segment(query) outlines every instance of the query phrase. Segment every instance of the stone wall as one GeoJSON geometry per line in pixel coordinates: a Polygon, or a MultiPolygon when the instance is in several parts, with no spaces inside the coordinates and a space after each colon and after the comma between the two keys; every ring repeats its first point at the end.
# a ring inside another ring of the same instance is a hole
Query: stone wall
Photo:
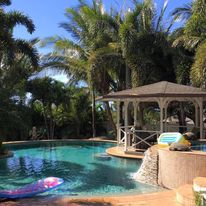
{"type": "Polygon", "coordinates": [[[153,185],[157,185],[158,183],[158,153],[157,146],[151,146],[145,153],[145,155],[142,163],[141,166],[137,172],[134,176],[136,180],[140,182],[149,184],[153,185]]]}
{"type": "Polygon", "coordinates": [[[178,188],[180,186],[186,184],[192,184],[195,177],[206,177],[206,152],[193,151],[191,152],[185,152],[169,151],[169,150],[165,148],[166,149],[160,149],[158,150],[159,154],[159,168],[158,181],[159,185],[170,189],[178,188]]]}
{"type": "Polygon", "coordinates": [[[171,151],[167,148],[158,149],[156,145],[147,150],[141,166],[137,172],[134,176],[137,181],[153,185],[158,185],[170,189],[178,188],[182,185],[187,184],[192,184],[195,177],[206,177],[206,152],[202,152],[198,151],[187,152],[171,151]]]}

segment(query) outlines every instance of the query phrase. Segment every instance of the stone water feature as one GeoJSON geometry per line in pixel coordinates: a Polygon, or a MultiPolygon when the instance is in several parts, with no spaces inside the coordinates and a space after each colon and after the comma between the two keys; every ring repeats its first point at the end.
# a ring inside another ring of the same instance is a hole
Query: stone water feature
{"type": "Polygon", "coordinates": [[[145,155],[141,166],[137,172],[134,176],[134,178],[138,181],[142,183],[146,183],[152,185],[158,185],[158,151],[157,146],[151,146],[145,153],[145,155]]]}
{"type": "MultiPolygon", "coordinates": [[[[157,145],[150,147],[146,152],[141,166],[137,172],[134,176],[135,179],[140,182],[145,183],[152,185],[157,185],[165,187],[171,189],[179,187],[182,184],[187,184],[191,182],[197,174],[195,173],[202,171],[206,171],[204,170],[206,163],[205,159],[206,155],[202,152],[198,152],[198,157],[195,156],[195,152],[190,150],[190,147],[177,143],[174,144],[170,144],[172,145],[168,148],[158,149],[157,145]],[[187,172],[190,171],[190,173],[187,172]]],[[[204,176],[205,172],[201,175],[204,176]]]]}

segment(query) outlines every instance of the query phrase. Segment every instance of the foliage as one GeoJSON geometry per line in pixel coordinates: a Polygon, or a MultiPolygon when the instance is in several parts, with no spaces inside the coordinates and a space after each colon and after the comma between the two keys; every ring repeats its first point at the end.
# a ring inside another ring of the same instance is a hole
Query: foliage
{"type": "Polygon", "coordinates": [[[5,12],[4,7],[10,5],[11,1],[0,0],[0,63],[4,65],[12,64],[15,59],[18,55],[19,54],[23,54],[28,56],[34,67],[38,67],[38,55],[36,49],[28,42],[22,39],[16,39],[13,37],[13,33],[14,27],[18,25],[22,25],[26,28],[29,33],[34,33],[32,32],[36,29],[31,19],[27,16],[17,11],[5,12]]]}
{"type": "Polygon", "coordinates": [[[192,10],[192,14],[191,17],[186,24],[185,29],[185,34],[189,36],[194,36],[205,39],[206,25],[205,17],[206,15],[206,4],[205,0],[196,0],[193,4],[192,10]]]}
{"type": "MultiPolygon", "coordinates": [[[[85,80],[89,86],[92,96],[94,108],[95,108],[95,94],[103,95],[110,92],[112,90],[124,89],[125,63],[121,54],[121,50],[112,42],[116,42],[118,38],[118,31],[119,25],[113,15],[104,11],[102,1],[97,1],[93,0],[91,5],[79,1],[79,6],[76,8],[68,8],[66,11],[67,22],[59,24],[74,37],[74,41],[59,37],[47,38],[44,43],[49,44],[54,42],[54,52],[47,56],[46,55],[44,67],[54,67],[63,69],[70,75],[78,80],[85,80]]],[[[110,122],[113,126],[114,130],[116,129],[109,107],[106,107],[110,122]]],[[[95,118],[94,111],[93,109],[93,123],[95,118]]],[[[93,127],[94,129],[94,122],[93,127]]]]}
{"type": "Polygon", "coordinates": [[[197,49],[195,56],[195,60],[193,66],[192,64],[191,75],[191,79],[194,85],[199,87],[206,88],[206,54],[206,43],[202,43],[197,49]]]}
{"type": "Polygon", "coordinates": [[[183,9],[179,14],[184,16],[184,13],[187,9],[188,13],[188,17],[184,28],[182,29],[183,33],[177,37],[174,41],[174,46],[182,45],[185,48],[195,53],[194,63],[192,66],[190,74],[190,79],[191,77],[192,82],[195,86],[199,86],[205,88],[205,60],[203,52],[205,52],[206,28],[206,2],[203,0],[197,0],[192,3],[190,7],[185,8],[186,10],[183,9]]]}
{"type": "MultiPolygon", "coordinates": [[[[39,128],[46,127],[48,138],[59,137],[80,137],[91,136],[92,124],[91,114],[96,114],[97,131],[104,131],[103,123],[108,118],[111,124],[115,128],[111,109],[108,103],[95,106],[95,96],[125,89],[131,86],[139,86],[164,80],[188,85],[192,83],[199,87],[206,88],[205,78],[206,58],[205,60],[206,44],[206,3],[202,0],[197,0],[174,10],[171,17],[166,18],[167,0],[160,9],[156,8],[153,0],[133,1],[133,8],[123,13],[112,8],[110,12],[106,11],[101,0],[94,0],[90,3],[80,0],[78,7],[66,8],[66,21],[59,24],[73,37],[69,38],[57,36],[50,37],[41,42],[42,46],[49,45],[54,45],[54,51],[43,57],[41,69],[38,64],[38,54],[35,48],[38,39],[27,41],[14,38],[13,33],[15,25],[23,25],[30,34],[36,28],[29,17],[18,11],[6,12],[5,7],[11,4],[11,0],[0,0],[0,130],[0,136],[5,139],[26,139],[29,131],[34,125],[39,128]],[[65,85],[49,78],[39,79],[29,79],[34,72],[45,68],[56,69],[66,71],[74,85],[65,85]],[[172,27],[175,22],[180,20],[184,23],[182,27],[172,31],[172,27]],[[77,88],[79,80],[86,83],[90,88],[77,88]],[[28,102],[27,92],[32,93],[32,98],[28,102]]],[[[145,119],[151,123],[151,121],[158,122],[157,113],[153,107],[149,110],[145,110],[145,119]]],[[[193,109],[190,105],[184,108],[188,116],[193,114],[193,109]]],[[[171,109],[171,113],[180,113],[180,111],[175,111],[171,109]]]]}
{"type": "Polygon", "coordinates": [[[160,120],[160,116],[158,111],[157,111],[156,107],[151,107],[150,105],[150,107],[145,109],[144,112],[144,119],[146,124],[148,124],[150,128],[148,129],[153,130],[158,130],[157,125],[159,125],[160,120]]]}
{"type": "Polygon", "coordinates": [[[49,139],[53,139],[54,137],[54,130],[55,126],[58,122],[57,115],[58,117],[58,113],[60,110],[60,106],[63,101],[68,100],[67,96],[65,94],[65,88],[63,84],[50,78],[45,78],[41,79],[35,79],[27,83],[27,91],[31,93],[32,93],[32,100],[34,103],[34,109],[43,115],[47,132],[47,138],[49,139]]]}
{"type": "Polygon", "coordinates": [[[195,202],[195,206],[202,206],[203,205],[202,202],[203,198],[201,194],[202,193],[196,192],[194,190],[195,202]]]}
{"type": "Polygon", "coordinates": [[[143,3],[136,3],[134,10],[126,13],[123,22],[120,27],[119,33],[123,54],[126,60],[127,65],[128,65],[132,72],[132,78],[133,86],[138,86],[156,82],[164,80],[174,81],[175,77],[174,72],[172,61],[172,49],[170,43],[167,38],[169,33],[168,33],[172,25],[172,19],[169,25],[165,27],[163,22],[165,13],[167,6],[166,1],[161,10],[161,11],[158,17],[153,1],[143,1],[143,3]]]}
{"type": "Polygon", "coordinates": [[[175,8],[173,12],[172,13],[173,18],[177,21],[186,21],[191,17],[192,13],[192,8],[193,4],[192,3],[188,3],[181,7],[175,8]]]}
{"type": "Polygon", "coordinates": [[[29,17],[18,11],[12,11],[6,12],[5,7],[11,4],[11,0],[0,0],[0,95],[1,99],[0,106],[0,135],[2,140],[19,140],[28,138],[28,133],[31,126],[31,110],[26,105],[26,100],[25,83],[27,79],[38,66],[38,61],[39,57],[34,45],[37,40],[27,41],[22,39],[18,39],[14,38],[13,33],[15,26],[20,25],[24,26],[30,34],[34,31],[35,27],[32,21],[29,17]]]}
{"type": "MultiPolygon", "coordinates": [[[[45,78],[41,79],[35,79],[28,82],[27,87],[27,91],[31,92],[32,96],[31,103],[34,109],[41,114],[44,119],[44,124],[47,131],[47,138],[52,139],[55,137],[67,137],[65,138],[71,137],[75,138],[91,136],[92,126],[91,111],[92,111],[89,93],[87,89],[83,88],[77,88],[73,86],[65,86],[64,84],[49,78],[45,78]]],[[[104,114],[102,111],[97,111],[97,119],[99,123],[100,128],[102,128],[102,124],[105,119],[103,118],[104,114]]]]}

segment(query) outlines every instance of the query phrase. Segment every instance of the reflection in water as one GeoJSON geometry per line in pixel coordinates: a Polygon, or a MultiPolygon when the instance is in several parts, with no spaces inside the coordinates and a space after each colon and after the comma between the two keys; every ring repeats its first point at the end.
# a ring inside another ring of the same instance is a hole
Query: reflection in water
{"type": "Polygon", "coordinates": [[[80,145],[63,145],[61,142],[61,145],[52,143],[51,145],[37,146],[34,148],[30,147],[18,148],[14,151],[15,156],[12,158],[0,160],[0,189],[13,189],[49,176],[55,176],[64,179],[64,184],[56,190],[55,189],[45,195],[67,195],[76,194],[81,195],[104,194],[118,193],[132,191],[147,192],[156,190],[157,188],[150,186],[137,183],[132,180],[130,174],[137,171],[141,163],[140,161],[117,158],[112,158],[111,161],[101,161],[94,159],[94,154],[104,152],[106,148],[112,146],[105,144],[94,144],[97,146],[92,146],[87,143],[85,146],[81,143],[80,145]]]}

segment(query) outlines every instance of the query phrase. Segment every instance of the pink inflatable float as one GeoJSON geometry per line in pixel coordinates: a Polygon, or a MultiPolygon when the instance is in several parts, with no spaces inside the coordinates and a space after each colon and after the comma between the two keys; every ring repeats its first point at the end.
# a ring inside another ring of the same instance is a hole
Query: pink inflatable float
{"type": "Polygon", "coordinates": [[[0,198],[11,198],[13,199],[26,197],[30,197],[35,195],[41,193],[51,190],[59,186],[64,182],[63,179],[55,177],[46,177],[48,178],[43,179],[31,184],[24,186],[24,187],[12,190],[0,190],[0,198]]]}

